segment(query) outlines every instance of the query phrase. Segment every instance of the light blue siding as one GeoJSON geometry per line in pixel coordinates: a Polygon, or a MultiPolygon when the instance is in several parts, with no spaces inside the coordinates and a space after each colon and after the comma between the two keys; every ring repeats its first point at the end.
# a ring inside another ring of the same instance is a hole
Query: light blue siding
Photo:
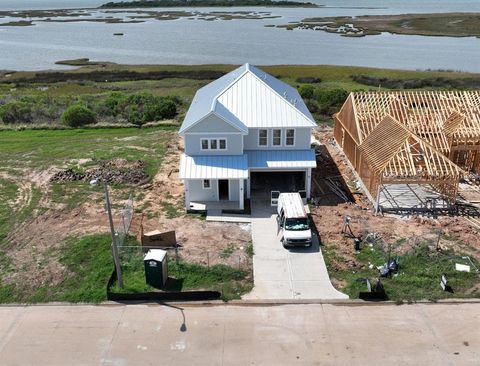
{"type": "Polygon", "coordinates": [[[240,134],[216,134],[208,133],[196,134],[192,134],[186,133],[184,138],[185,148],[185,153],[190,156],[201,155],[243,155],[242,142],[243,136],[240,134]],[[217,149],[215,150],[201,150],[201,139],[225,139],[227,142],[227,148],[224,150],[217,149]]]}
{"type": "Polygon", "coordinates": [[[258,146],[258,129],[249,129],[249,134],[246,136],[244,136],[244,150],[270,150],[274,149],[285,150],[291,150],[289,149],[298,150],[309,149],[311,142],[311,128],[295,128],[295,144],[292,146],[285,146],[285,136],[286,130],[282,128],[282,137],[281,146],[272,146],[272,130],[268,129],[268,146],[258,146]]]}
{"type": "MultiPolygon", "coordinates": [[[[211,179],[211,189],[203,189],[203,180],[188,180],[189,198],[191,202],[200,201],[217,201],[218,180],[214,179],[211,179]]],[[[239,201],[239,179],[229,179],[229,201],[239,201]]]]}
{"type": "Polygon", "coordinates": [[[220,132],[226,132],[241,133],[238,129],[233,126],[217,116],[213,115],[209,115],[199,122],[190,128],[188,130],[186,133],[192,133],[197,132],[206,133],[211,132],[215,133],[220,132]]]}
{"type": "Polygon", "coordinates": [[[189,180],[188,183],[189,195],[190,201],[217,201],[217,191],[218,187],[217,180],[211,179],[211,189],[203,189],[203,180],[189,180]]]}
{"type": "Polygon", "coordinates": [[[229,183],[229,200],[236,201],[240,200],[239,199],[239,181],[237,180],[230,180],[229,183]]]}

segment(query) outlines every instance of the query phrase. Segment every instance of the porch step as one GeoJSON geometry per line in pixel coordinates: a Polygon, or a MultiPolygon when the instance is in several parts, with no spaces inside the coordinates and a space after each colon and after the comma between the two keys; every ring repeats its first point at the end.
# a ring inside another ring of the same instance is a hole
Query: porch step
{"type": "Polygon", "coordinates": [[[206,221],[223,222],[245,223],[249,223],[252,221],[251,220],[250,216],[246,215],[228,214],[222,214],[222,210],[220,209],[208,209],[207,212],[206,221]]]}

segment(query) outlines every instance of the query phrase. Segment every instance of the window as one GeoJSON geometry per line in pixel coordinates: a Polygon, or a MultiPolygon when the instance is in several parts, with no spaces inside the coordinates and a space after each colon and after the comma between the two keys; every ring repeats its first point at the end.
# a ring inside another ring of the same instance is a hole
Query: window
{"type": "Polygon", "coordinates": [[[272,145],[275,146],[280,146],[281,144],[281,130],[279,129],[274,129],[273,132],[272,141],[272,145]]]}
{"type": "Polygon", "coordinates": [[[259,132],[259,136],[258,145],[261,146],[267,146],[268,140],[268,131],[265,129],[260,129],[259,132]]]}
{"type": "Polygon", "coordinates": [[[225,138],[221,139],[201,139],[201,150],[215,150],[219,149],[222,150],[226,150],[227,148],[227,142],[225,138]]]}
{"type": "Polygon", "coordinates": [[[286,132],[286,145],[289,146],[294,146],[295,144],[295,130],[293,129],[287,129],[286,132]]]}
{"type": "Polygon", "coordinates": [[[209,179],[204,179],[202,183],[203,189],[210,189],[211,187],[211,183],[209,179]]]}

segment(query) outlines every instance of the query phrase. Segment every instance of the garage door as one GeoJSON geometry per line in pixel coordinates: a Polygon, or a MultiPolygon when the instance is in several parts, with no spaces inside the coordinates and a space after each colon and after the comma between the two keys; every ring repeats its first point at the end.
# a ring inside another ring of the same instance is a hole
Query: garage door
{"type": "Polygon", "coordinates": [[[305,189],[305,171],[291,171],[289,172],[251,172],[250,176],[251,182],[251,196],[269,198],[271,191],[290,192],[296,192],[305,189]]]}

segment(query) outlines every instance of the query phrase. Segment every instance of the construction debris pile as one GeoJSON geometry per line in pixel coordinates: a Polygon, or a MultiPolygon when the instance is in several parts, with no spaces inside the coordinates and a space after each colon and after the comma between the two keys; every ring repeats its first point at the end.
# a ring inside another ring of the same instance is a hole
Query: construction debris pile
{"type": "Polygon", "coordinates": [[[51,182],[83,181],[88,182],[92,180],[97,179],[113,184],[125,184],[138,185],[146,183],[150,178],[145,169],[145,163],[141,160],[130,162],[125,159],[116,158],[118,159],[105,160],[99,161],[98,166],[94,167],[83,172],[81,171],[76,171],[71,168],[60,171],[54,174],[50,179],[51,182]]]}

